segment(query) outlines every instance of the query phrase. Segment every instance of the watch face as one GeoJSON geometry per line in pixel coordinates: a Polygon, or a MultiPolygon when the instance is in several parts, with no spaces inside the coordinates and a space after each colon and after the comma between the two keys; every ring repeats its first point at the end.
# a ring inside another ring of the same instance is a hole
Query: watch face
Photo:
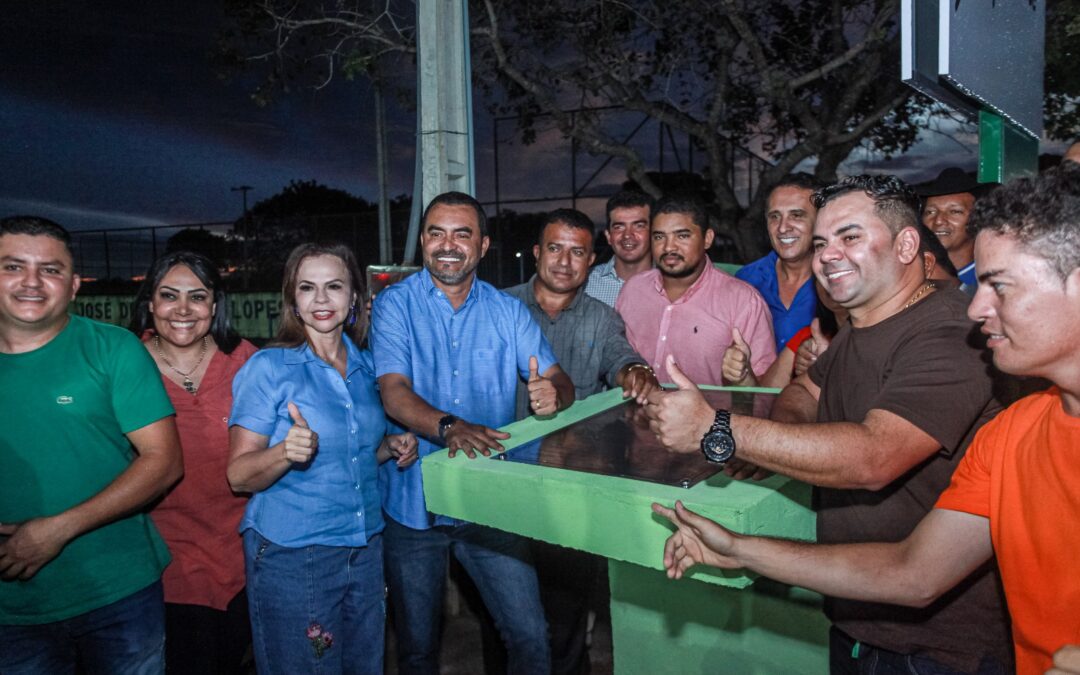
{"type": "Polygon", "coordinates": [[[708,460],[712,462],[725,462],[731,458],[735,450],[735,444],[732,436],[721,431],[715,431],[706,435],[702,441],[702,450],[708,460]]]}

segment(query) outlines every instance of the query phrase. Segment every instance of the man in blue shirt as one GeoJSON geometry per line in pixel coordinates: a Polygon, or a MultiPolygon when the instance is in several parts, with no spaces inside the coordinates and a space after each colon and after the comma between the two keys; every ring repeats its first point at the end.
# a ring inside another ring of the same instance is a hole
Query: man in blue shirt
{"type": "MultiPolygon", "coordinates": [[[[444,447],[471,457],[500,450],[508,435],[495,429],[515,420],[515,394],[519,378],[526,380],[532,412],[550,416],[574,401],[574,385],[558,365],[549,344],[523,304],[475,277],[475,268],[490,245],[484,209],[469,195],[451,191],[435,197],[424,212],[421,239],[425,270],[381,292],[373,306],[371,344],[386,414],[420,437],[420,458],[444,447]]],[[[507,645],[510,673],[547,673],[550,668],[547,628],[526,540],[514,535],[427,512],[419,464],[405,469],[381,468],[380,480],[387,525],[384,532],[385,566],[394,612],[400,673],[438,673],[440,625],[448,551],[452,551],[476,584],[507,645]]]]}
{"type": "Polygon", "coordinates": [[[755,287],[765,299],[771,314],[777,353],[781,351],[792,336],[810,324],[815,315],[817,302],[811,266],[813,255],[811,241],[816,211],[809,197],[823,185],[808,173],[796,173],[783,178],[772,190],[767,200],[766,221],[769,238],[773,251],[764,257],[741,268],[735,276],[755,287]]]}

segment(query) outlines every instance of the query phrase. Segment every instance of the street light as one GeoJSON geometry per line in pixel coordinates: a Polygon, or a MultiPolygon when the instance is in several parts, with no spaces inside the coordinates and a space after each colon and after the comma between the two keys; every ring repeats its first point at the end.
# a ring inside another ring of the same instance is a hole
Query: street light
{"type": "Polygon", "coordinates": [[[521,251],[518,251],[514,253],[518,261],[519,271],[519,283],[524,283],[524,260],[523,255],[521,251]]]}

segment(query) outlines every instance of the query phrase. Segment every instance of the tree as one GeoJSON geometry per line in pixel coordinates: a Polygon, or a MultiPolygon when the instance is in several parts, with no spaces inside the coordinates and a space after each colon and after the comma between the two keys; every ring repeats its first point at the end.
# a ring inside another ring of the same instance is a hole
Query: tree
{"type": "MultiPolygon", "coordinates": [[[[470,7],[474,76],[487,93],[492,109],[519,114],[525,141],[530,140],[539,114],[550,115],[561,132],[591,152],[618,157],[631,180],[656,197],[664,191],[648,174],[646,157],[617,137],[596,114],[563,112],[569,108],[616,105],[640,113],[687,135],[706,158],[705,177],[713,195],[711,209],[718,231],[734,240],[745,260],[762,253],[761,212],[771,186],[806,160],[817,160],[813,170],[821,180],[835,180],[837,167],[857,146],[866,145],[888,156],[906,150],[941,109],[899,82],[899,0],[818,0],[755,2],[748,0],[548,0],[544,2],[472,0],[470,7]],[[774,162],[763,169],[748,203],[740,203],[732,147],[759,146],[774,162]]],[[[264,63],[270,69],[259,96],[292,81],[331,78],[335,72],[368,73],[381,58],[413,55],[413,6],[405,1],[373,5],[353,0],[328,5],[282,0],[233,0],[234,31],[226,37],[235,63],[264,63]]]]}
{"type": "Polygon", "coordinates": [[[247,262],[243,271],[249,283],[261,288],[272,289],[279,287],[284,263],[289,253],[296,245],[309,241],[344,243],[352,247],[360,260],[372,259],[372,249],[377,247],[375,205],[341,190],[327,187],[314,181],[299,181],[293,180],[280,192],[255,204],[246,215],[234,223],[234,237],[238,240],[242,256],[247,262]]]}

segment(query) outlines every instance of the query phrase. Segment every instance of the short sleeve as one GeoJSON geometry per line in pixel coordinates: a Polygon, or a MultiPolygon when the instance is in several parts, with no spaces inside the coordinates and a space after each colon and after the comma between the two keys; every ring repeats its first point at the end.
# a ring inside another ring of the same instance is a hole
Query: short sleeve
{"type": "Polygon", "coordinates": [[[120,334],[119,339],[114,342],[110,351],[113,367],[111,382],[111,402],[114,414],[122,432],[127,434],[175,413],[167,395],[158,368],[144,346],[133,334],[117,329],[120,334]]]}
{"type": "Polygon", "coordinates": [[[265,350],[253,355],[238,372],[232,381],[233,403],[228,426],[240,426],[253,432],[267,437],[271,436],[277,423],[278,387],[272,377],[272,357],[275,351],[265,350]]]}
{"type": "Polygon", "coordinates": [[[953,475],[949,486],[938,499],[935,508],[958,511],[989,518],[991,502],[991,473],[992,459],[990,455],[997,440],[997,425],[992,421],[979,431],[959,463],[953,475]]]}
{"type": "Polygon", "coordinates": [[[377,296],[372,309],[372,322],[369,338],[369,342],[374,361],[376,378],[389,374],[399,374],[413,380],[411,348],[407,306],[408,293],[404,288],[396,289],[392,287],[385,290],[377,296]]]}
{"type": "Polygon", "coordinates": [[[538,372],[542,374],[552,366],[557,364],[557,360],[548,341],[543,335],[540,327],[529,313],[528,309],[518,299],[513,299],[510,315],[516,329],[518,374],[523,379],[527,379],[529,374],[529,360],[531,356],[536,356],[538,361],[538,372]]]}
{"type": "Polygon", "coordinates": [[[972,425],[992,397],[993,379],[985,375],[987,366],[981,359],[981,351],[967,342],[972,324],[960,321],[946,320],[926,325],[911,336],[911,343],[897,350],[897,357],[891,365],[885,383],[871,407],[891,412],[910,422],[937,440],[947,453],[955,452],[970,432],[972,425]]]}

